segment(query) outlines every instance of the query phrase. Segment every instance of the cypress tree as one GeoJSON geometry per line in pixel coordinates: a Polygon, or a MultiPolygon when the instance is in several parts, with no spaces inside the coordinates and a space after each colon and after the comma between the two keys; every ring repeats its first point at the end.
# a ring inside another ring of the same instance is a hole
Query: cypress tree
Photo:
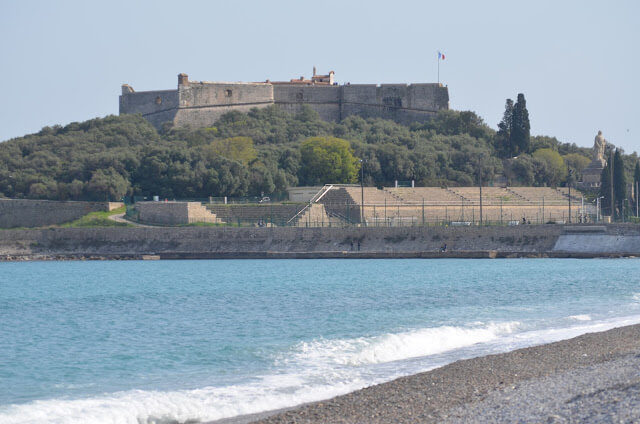
{"type": "Polygon", "coordinates": [[[639,214],[638,208],[636,207],[640,202],[638,202],[639,198],[638,188],[640,188],[640,162],[637,161],[635,166],[634,175],[634,183],[633,187],[634,197],[634,206],[633,204],[636,214],[637,217],[639,214]]]}
{"type": "Polygon", "coordinates": [[[627,196],[626,191],[627,186],[624,165],[624,163],[619,149],[616,149],[614,157],[614,198],[617,211],[616,216],[621,219],[624,210],[629,208],[623,208],[623,204],[627,196]]]}
{"type": "Polygon", "coordinates": [[[498,130],[496,136],[496,149],[499,155],[504,158],[513,157],[513,149],[511,145],[511,135],[513,115],[513,109],[514,105],[512,99],[506,99],[505,110],[502,120],[498,125],[498,130]]]}
{"type": "Polygon", "coordinates": [[[530,124],[528,111],[526,107],[526,101],[523,93],[518,93],[517,100],[513,108],[511,138],[511,145],[516,154],[525,153],[529,152],[530,144],[530,124]]]}
{"type": "Polygon", "coordinates": [[[600,202],[602,213],[605,216],[612,216],[611,207],[611,173],[610,169],[611,157],[610,157],[603,169],[601,176],[601,183],[599,195],[603,197],[600,202]]]}

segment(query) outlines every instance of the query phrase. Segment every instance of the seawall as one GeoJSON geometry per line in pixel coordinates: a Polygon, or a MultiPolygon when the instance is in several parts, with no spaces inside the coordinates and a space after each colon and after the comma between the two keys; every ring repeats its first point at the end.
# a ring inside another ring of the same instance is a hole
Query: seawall
{"type": "Polygon", "coordinates": [[[573,232],[570,227],[559,225],[525,225],[510,227],[418,227],[384,228],[236,228],[214,227],[148,228],[59,228],[31,230],[0,230],[0,258],[7,260],[31,259],[100,258],[136,258],[149,257],[161,259],[200,258],[394,258],[473,257],[481,258],[498,257],[557,257],[640,256],[640,229],[636,226],[615,225],[599,227],[596,232],[573,232]],[[596,244],[587,245],[591,241],[601,244],[603,237],[610,241],[606,249],[598,249],[596,244]],[[441,246],[447,245],[446,252],[441,252],[441,246]],[[615,240],[620,240],[617,250],[615,240]]]}

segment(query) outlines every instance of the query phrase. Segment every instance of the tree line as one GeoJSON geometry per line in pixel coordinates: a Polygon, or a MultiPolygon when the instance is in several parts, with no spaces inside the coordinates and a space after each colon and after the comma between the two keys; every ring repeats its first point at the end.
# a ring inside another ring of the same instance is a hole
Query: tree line
{"type": "MultiPolygon", "coordinates": [[[[140,115],[109,116],[63,126],[45,127],[40,132],[0,143],[0,195],[15,198],[70,200],[119,200],[126,196],[158,196],[171,199],[204,198],[211,196],[259,196],[283,191],[290,186],[320,185],[326,183],[358,183],[361,171],[367,186],[391,186],[396,181],[414,180],[418,186],[468,186],[476,184],[480,177],[486,185],[501,177],[510,185],[539,186],[554,186],[566,184],[568,163],[578,176],[590,161],[591,150],[544,136],[531,136],[525,97],[520,94],[516,103],[508,100],[505,115],[495,132],[475,112],[444,110],[427,122],[402,125],[391,121],[350,116],[338,123],[323,122],[315,111],[307,107],[295,115],[286,113],[275,106],[252,110],[247,113],[229,112],[207,128],[172,128],[168,125],[158,132],[140,115]]],[[[631,174],[636,153],[623,157],[625,172],[631,174]]]]}
{"type": "Polygon", "coordinates": [[[628,163],[629,161],[625,159],[621,149],[608,148],[608,155],[607,162],[602,171],[601,176],[601,185],[598,195],[601,201],[601,206],[603,215],[611,216],[615,219],[625,219],[633,214],[637,216],[639,215],[638,205],[640,204],[638,193],[640,186],[640,164],[636,158],[631,180],[628,176],[630,174],[628,163]]]}

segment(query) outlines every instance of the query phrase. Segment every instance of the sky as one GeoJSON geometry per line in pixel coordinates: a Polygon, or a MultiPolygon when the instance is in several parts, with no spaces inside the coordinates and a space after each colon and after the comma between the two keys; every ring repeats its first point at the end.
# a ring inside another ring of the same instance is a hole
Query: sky
{"type": "Polygon", "coordinates": [[[530,117],[532,135],[556,136],[559,140],[590,148],[599,129],[607,140],[629,153],[640,150],[640,33],[638,1],[457,1],[312,1],[184,0],[178,1],[0,0],[0,141],[39,131],[43,126],[62,125],[118,113],[118,97],[125,82],[138,91],[177,88],[177,73],[186,72],[191,80],[216,81],[247,81],[284,80],[311,75],[314,65],[322,75],[333,69],[338,83],[420,83],[437,82],[440,63],[440,82],[448,86],[451,109],[475,111],[493,129],[502,118],[506,99],[524,92],[530,117]],[[438,63],[438,50],[446,57],[438,63]]]}

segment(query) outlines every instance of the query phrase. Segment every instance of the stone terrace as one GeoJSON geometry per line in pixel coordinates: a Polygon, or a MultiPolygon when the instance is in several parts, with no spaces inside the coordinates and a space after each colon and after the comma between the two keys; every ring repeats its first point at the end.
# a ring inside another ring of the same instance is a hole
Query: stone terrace
{"type": "MultiPolygon", "coordinates": [[[[567,203],[568,199],[568,188],[532,187],[510,187],[505,189],[531,202],[540,203],[544,202],[549,204],[558,203],[567,203]]],[[[576,190],[572,190],[572,202],[581,202],[581,193],[576,190]]]]}
{"type": "MultiPolygon", "coordinates": [[[[448,188],[428,187],[379,189],[365,186],[363,216],[368,226],[401,226],[448,222],[478,223],[480,218],[480,193],[478,187],[454,187],[448,188]]],[[[318,192],[319,201],[310,208],[308,203],[231,204],[227,205],[209,204],[202,208],[206,215],[213,216],[214,221],[207,219],[202,213],[198,213],[198,220],[243,225],[272,224],[278,226],[331,226],[360,222],[361,204],[361,187],[354,185],[336,185],[324,192],[318,192]]],[[[512,221],[538,223],[568,220],[568,189],[520,187],[482,187],[483,221],[501,223],[512,221]]],[[[578,222],[581,204],[581,192],[572,190],[572,221],[578,222]]],[[[593,205],[585,204],[586,214],[594,214],[593,205]]],[[[154,205],[150,207],[172,209],[170,205],[154,205]]],[[[188,212],[190,217],[195,218],[195,208],[191,207],[188,212]]],[[[171,225],[168,221],[159,224],[171,225]]]]}
{"type": "Polygon", "coordinates": [[[237,204],[222,205],[214,204],[207,204],[206,208],[213,213],[224,222],[229,223],[235,223],[239,222],[242,224],[264,222],[265,224],[273,222],[276,225],[284,225],[292,218],[308,205],[306,203],[288,204],[276,204],[267,203],[263,204],[258,204],[245,205],[237,204]]]}
{"type": "MultiPolygon", "coordinates": [[[[478,222],[480,218],[480,193],[478,187],[458,187],[446,188],[428,187],[406,188],[385,188],[381,190],[369,187],[364,187],[364,218],[368,225],[418,225],[445,221],[478,222]]],[[[568,202],[567,189],[519,187],[515,188],[483,187],[482,193],[483,209],[483,221],[506,223],[512,221],[538,223],[568,220],[568,202]]],[[[349,217],[350,222],[359,221],[361,197],[361,188],[356,186],[335,187],[322,200],[329,212],[334,211],[342,217],[349,217]]],[[[580,212],[580,192],[572,190],[572,220],[577,223],[580,212]]],[[[594,213],[590,204],[585,206],[585,214],[594,213]]]]}
{"type": "Polygon", "coordinates": [[[462,200],[461,196],[450,190],[437,187],[418,187],[414,188],[384,188],[384,191],[388,192],[406,203],[421,203],[423,202],[431,204],[451,204],[458,203],[462,200]]]}

